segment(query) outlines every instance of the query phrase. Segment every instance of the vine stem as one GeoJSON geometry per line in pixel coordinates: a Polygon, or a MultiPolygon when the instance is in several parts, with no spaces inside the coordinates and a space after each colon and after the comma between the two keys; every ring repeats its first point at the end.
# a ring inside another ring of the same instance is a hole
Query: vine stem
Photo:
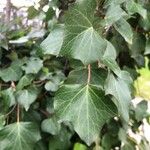
{"type": "Polygon", "coordinates": [[[100,138],[98,136],[97,139],[95,141],[95,150],[99,150],[101,148],[99,146],[100,142],[100,138]]]}
{"type": "Polygon", "coordinates": [[[89,63],[88,68],[88,77],[87,82],[89,85],[91,78],[91,65],[89,63]]]}
{"type": "Polygon", "coordinates": [[[10,115],[14,110],[16,106],[15,104],[12,109],[6,114],[4,115],[6,116],[10,115]]]}
{"type": "Polygon", "coordinates": [[[21,122],[20,121],[20,107],[18,103],[17,105],[17,123],[21,122]]]}

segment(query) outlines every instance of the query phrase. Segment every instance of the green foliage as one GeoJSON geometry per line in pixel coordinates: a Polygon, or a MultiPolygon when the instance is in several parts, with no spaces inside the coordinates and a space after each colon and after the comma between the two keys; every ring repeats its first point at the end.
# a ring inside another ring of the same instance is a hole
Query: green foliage
{"type": "Polygon", "coordinates": [[[18,122],[20,123],[16,123],[5,126],[6,127],[2,129],[0,133],[0,139],[1,149],[5,149],[9,150],[16,149],[16,150],[27,149],[32,150],[33,148],[35,143],[39,140],[41,139],[40,134],[36,125],[32,123],[28,122],[18,122]],[[12,142],[13,141],[15,142],[12,142]]]}
{"type": "MultiPolygon", "coordinates": [[[[150,2],[145,0],[79,0],[66,0],[62,1],[56,0],[41,0],[38,2],[39,8],[32,6],[27,9],[27,22],[24,23],[22,16],[16,16],[7,24],[1,16],[0,19],[0,150],[66,150],[70,149],[77,150],[102,150],[118,149],[124,150],[129,149],[134,150],[138,147],[140,150],[145,149],[150,149],[150,144],[148,138],[140,128],[149,123],[148,101],[143,100],[139,102],[133,99],[136,95],[141,96],[145,99],[149,100],[149,88],[150,76],[149,70],[150,46],[150,2]],[[138,135],[141,139],[140,141],[132,135],[138,135]],[[34,23],[28,25],[28,20],[34,23]],[[48,11],[44,10],[48,5],[48,11]]],[[[12,7],[13,12],[21,10],[20,8],[12,7]]]]}

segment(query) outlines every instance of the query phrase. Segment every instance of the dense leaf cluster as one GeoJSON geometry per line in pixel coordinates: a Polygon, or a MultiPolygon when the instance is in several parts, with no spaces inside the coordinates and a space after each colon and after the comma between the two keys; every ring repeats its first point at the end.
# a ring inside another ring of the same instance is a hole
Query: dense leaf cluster
{"type": "Polygon", "coordinates": [[[28,8],[28,21],[37,18],[42,21],[42,25],[36,30],[32,30],[33,26],[28,26],[19,21],[20,17],[8,24],[2,21],[0,23],[0,104],[0,150],[63,150],[72,149],[76,150],[95,149],[104,149],[108,150],[118,148],[124,150],[134,150],[137,146],[142,150],[150,148],[149,144],[146,138],[141,135],[140,143],[130,135],[135,134],[140,132],[139,127],[149,116],[147,112],[147,102],[143,101],[134,106],[132,102],[134,95],[133,81],[137,78],[138,74],[136,68],[144,67],[144,58],[146,54],[149,58],[150,51],[149,44],[150,39],[149,35],[150,27],[150,2],[146,0],[72,0],[54,0],[50,1],[44,0],[39,1],[39,11],[32,6],[28,8]],[[50,5],[46,13],[42,9],[45,5],[50,5]],[[15,26],[17,22],[19,27],[15,26]]]}

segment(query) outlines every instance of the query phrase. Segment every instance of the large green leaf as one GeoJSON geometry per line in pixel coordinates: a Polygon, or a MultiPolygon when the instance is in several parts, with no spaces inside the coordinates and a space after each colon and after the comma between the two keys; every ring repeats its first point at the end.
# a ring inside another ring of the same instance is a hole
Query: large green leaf
{"type": "Polygon", "coordinates": [[[129,85],[130,80],[128,80],[127,74],[123,73],[122,74],[122,78],[118,77],[116,77],[112,74],[110,73],[107,78],[105,86],[105,90],[106,94],[110,94],[113,95],[114,98],[113,99],[114,102],[118,108],[118,110],[122,118],[126,121],[130,120],[129,119],[129,106],[131,98],[131,97],[130,93],[131,95],[130,89],[128,83],[129,85]]]}
{"type": "Polygon", "coordinates": [[[0,149],[3,150],[33,150],[33,148],[35,144],[41,137],[40,138],[40,133],[37,126],[33,123],[29,122],[17,122],[19,123],[14,123],[6,126],[6,127],[1,130],[0,131],[0,149]]]}
{"type": "MultiPolygon", "coordinates": [[[[92,5],[87,5],[90,4],[91,0],[89,0],[87,4],[83,5],[82,1],[77,1],[77,4],[70,8],[68,12],[65,17],[65,37],[63,45],[60,53],[63,55],[71,56],[73,58],[81,60],[84,64],[88,64],[96,61],[101,57],[106,47],[106,42],[102,39],[97,31],[98,19],[98,18],[94,16],[94,9],[91,8],[93,8],[92,5]]],[[[95,3],[95,0],[94,2],[91,3],[95,3]]]]}
{"type": "Polygon", "coordinates": [[[65,85],[60,88],[56,94],[54,103],[54,107],[56,110],[56,115],[60,116],[60,121],[68,121],[72,123],[74,127],[74,129],[85,142],[89,145],[93,142],[95,141],[99,134],[100,130],[104,124],[107,120],[115,115],[116,111],[116,109],[114,105],[109,98],[105,96],[104,92],[100,90],[96,87],[91,85],[86,85],[74,84],[72,85],[65,85]]]}
{"type": "Polygon", "coordinates": [[[121,18],[121,19],[117,21],[114,25],[115,29],[120,33],[129,44],[132,44],[133,33],[131,27],[127,21],[125,19],[121,18]]]}

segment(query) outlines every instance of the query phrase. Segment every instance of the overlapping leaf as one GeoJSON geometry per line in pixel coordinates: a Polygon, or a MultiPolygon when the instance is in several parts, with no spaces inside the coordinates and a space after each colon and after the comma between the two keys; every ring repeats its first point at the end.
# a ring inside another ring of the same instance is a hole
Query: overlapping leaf
{"type": "Polygon", "coordinates": [[[11,87],[5,90],[1,91],[1,93],[0,93],[2,96],[3,101],[7,102],[8,104],[9,102],[9,107],[13,106],[16,102],[15,99],[14,93],[14,89],[11,87]]]}
{"type": "Polygon", "coordinates": [[[9,67],[2,69],[0,69],[0,78],[6,82],[11,81],[17,81],[21,78],[22,74],[21,66],[23,65],[23,61],[19,60],[17,60],[13,62],[9,67]]]}
{"type": "Polygon", "coordinates": [[[144,19],[147,17],[147,11],[143,6],[138,3],[134,2],[134,0],[128,0],[126,3],[126,8],[129,14],[132,14],[137,13],[141,15],[144,19]]]}
{"type": "Polygon", "coordinates": [[[107,26],[110,26],[123,17],[127,15],[124,10],[119,6],[121,5],[115,5],[113,2],[108,8],[106,13],[105,20],[107,26]]]}
{"type": "Polygon", "coordinates": [[[131,27],[127,21],[125,19],[121,18],[121,19],[117,21],[114,25],[115,29],[120,33],[129,44],[132,44],[133,34],[131,27]]]}
{"type": "Polygon", "coordinates": [[[38,95],[38,93],[37,89],[34,88],[31,88],[27,89],[18,91],[16,95],[16,99],[20,105],[22,105],[26,110],[27,111],[32,103],[35,101],[38,95]]]}
{"type": "Polygon", "coordinates": [[[129,119],[129,106],[131,99],[131,95],[129,83],[131,83],[131,81],[130,77],[127,76],[129,75],[124,72],[122,72],[122,78],[118,77],[116,77],[112,74],[110,73],[108,76],[107,81],[106,79],[105,90],[106,94],[110,94],[113,95],[114,99],[113,100],[117,107],[120,114],[125,121],[128,121],[129,119]]]}
{"type": "Polygon", "coordinates": [[[43,66],[43,61],[41,59],[33,57],[32,57],[25,63],[24,67],[23,65],[22,68],[26,73],[27,74],[31,74],[29,73],[34,74],[38,73],[43,66]]]}
{"type": "Polygon", "coordinates": [[[55,99],[54,106],[56,110],[56,114],[60,117],[60,121],[68,121],[72,123],[76,132],[78,133],[81,138],[82,139],[89,145],[93,142],[95,141],[99,134],[99,132],[105,122],[110,118],[114,116],[116,111],[114,105],[109,98],[105,96],[104,92],[100,90],[96,87],[91,85],[86,85],[75,84],[71,85],[65,85],[60,88],[57,93],[55,97],[55,99]]]}
{"type": "Polygon", "coordinates": [[[64,37],[64,28],[63,26],[59,26],[52,31],[51,32],[45,40],[41,43],[41,47],[43,51],[44,54],[58,55],[61,49],[63,43],[64,37]]]}

